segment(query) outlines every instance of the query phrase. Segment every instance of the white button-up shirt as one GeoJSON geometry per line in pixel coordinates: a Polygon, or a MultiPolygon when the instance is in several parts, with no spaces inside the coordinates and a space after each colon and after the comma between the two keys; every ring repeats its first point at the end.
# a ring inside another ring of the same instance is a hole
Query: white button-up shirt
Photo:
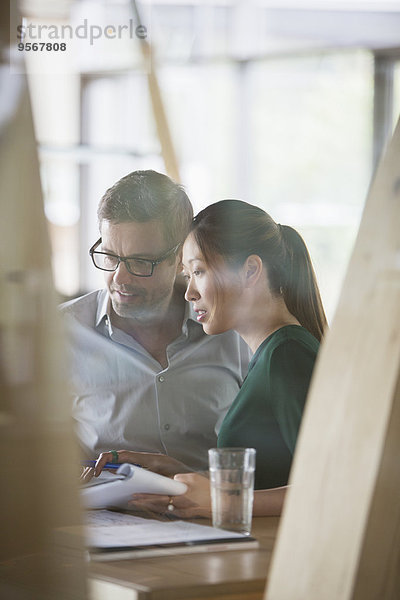
{"type": "Polygon", "coordinates": [[[218,431],[223,418],[239,390],[247,369],[250,356],[249,348],[236,333],[231,331],[215,336],[207,336],[195,318],[190,305],[186,305],[181,335],[167,347],[168,365],[165,369],[130,335],[112,326],[109,316],[109,294],[105,289],[96,291],[62,305],[61,312],[68,317],[71,361],[71,380],[73,396],[73,416],[77,424],[77,434],[84,451],[89,458],[95,458],[100,452],[112,449],[119,449],[166,453],[194,469],[206,469],[208,464],[207,449],[216,445],[218,431]]]}

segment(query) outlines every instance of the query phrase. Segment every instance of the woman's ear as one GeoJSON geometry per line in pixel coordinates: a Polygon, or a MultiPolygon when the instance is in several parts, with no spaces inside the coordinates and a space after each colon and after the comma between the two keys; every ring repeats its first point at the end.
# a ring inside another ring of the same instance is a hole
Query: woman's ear
{"type": "Polygon", "coordinates": [[[245,287],[251,287],[255,285],[259,279],[262,273],[263,269],[263,263],[261,258],[257,255],[250,255],[246,260],[243,266],[243,271],[244,283],[245,287]]]}

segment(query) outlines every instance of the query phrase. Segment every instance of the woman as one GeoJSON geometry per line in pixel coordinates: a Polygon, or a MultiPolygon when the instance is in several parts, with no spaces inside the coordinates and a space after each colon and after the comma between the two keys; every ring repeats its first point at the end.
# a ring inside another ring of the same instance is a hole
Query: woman
{"type": "MultiPolygon", "coordinates": [[[[222,423],[218,438],[218,447],[256,447],[257,453],[253,515],[280,514],[306,397],[318,348],[327,323],[308,251],[300,235],[292,227],[278,225],[261,209],[238,200],[223,200],[206,208],[196,216],[183,248],[183,272],[187,282],[186,299],[192,303],[199,322],[207,334],[218,334],[233,328],[239,333],[254,353],[246,380],[222,423]]],[[[163,496],[135,495],[134,503],[164,513],[167,503],[178,517],[209,516],[210,508],[208,479],[198,474],[178,474],[175,478],[188,484],[190,490],[183,496],[174,498],[173,503],[163,496]]],[[[179,465],[168,457],[120,451],[119,461],[139,462],[152,469],[170,475],[179,471],[179,465]]],[[[97,473],[109,457],[105,454],[99,458],[97,473]]]]}

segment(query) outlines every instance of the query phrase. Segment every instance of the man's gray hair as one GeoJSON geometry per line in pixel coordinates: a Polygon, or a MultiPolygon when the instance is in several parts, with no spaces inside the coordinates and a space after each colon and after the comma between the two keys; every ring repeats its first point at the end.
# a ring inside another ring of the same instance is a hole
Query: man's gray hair
{"type": "Polygon", "coordinates": [[[193,217],[193,208],[184,188],[165,175],[152,170],[133,171],[121,179],[105,192],[99,203],[97,214],[100,228],[103,220],[115,223],[130,222],[145,222],[153,220],[160,221],[164,229],[166,243],[171,247],[184,241],[189,231],[193,217]]]}

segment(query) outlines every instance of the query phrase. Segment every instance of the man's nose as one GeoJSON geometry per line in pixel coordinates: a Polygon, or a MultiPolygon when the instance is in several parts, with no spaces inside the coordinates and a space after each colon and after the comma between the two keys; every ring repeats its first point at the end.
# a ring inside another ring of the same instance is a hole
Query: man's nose
{"type": "Polygon", "coordinates": [[[114,273],[113,278],[116,283],[119,284],[125,283],[131,281],[132,277],[134,277],[127,269],[126,265],[124,261],[120,261],[120,262],[117,268],[114,273]]]}
{"type": "Polygon", "coordinates": [[[196,286],[194,284],[192,279],[188,283],[187,288],[185,294],[185,299],[190,302],[190,301],[194,301],[199,299],[200,295],[197,290],[196,286]]]}

